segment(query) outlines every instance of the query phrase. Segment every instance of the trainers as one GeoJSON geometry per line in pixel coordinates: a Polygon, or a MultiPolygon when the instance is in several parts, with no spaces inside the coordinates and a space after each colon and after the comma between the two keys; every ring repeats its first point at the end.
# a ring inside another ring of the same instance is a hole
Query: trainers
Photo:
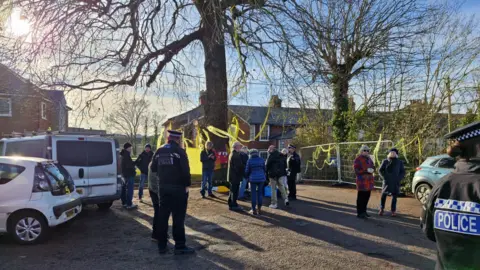
{"type": "Polygon", "coordinates": [[[367,219],[367,217],[363,212],[362,214],[358,214],[357,217],[361,219],[367,219]]]}
{"type": "Polygon", "coordinates": [[[213,198],[217,197],[213,194],[209,194],[208,196],[212,198],[213,198]]]}
{"type": "Polygon", "coordinates": [[[363,214],[367,217],[370,217],[370,215],[366,212],[363,214]]]}
{"type": "Polygon", "coordinates": [[[260,206],[257,210],[257,215],[261,215],[261,209],[260,206]]]}
{"type": "Polygon", "coordinates": [[[253,209],[249,211],[249,214],[256,215],[257,215],[257,210],[256,210],[253,209]]]}
{"type": "Polygon", "coordinates": [[[384,211],[385,210],[381,209],[378,214],[379,216],[383,216],[384,215],[384,211]]]}
{"type": "Polygon", "coordinates": [[[285,199],[285,205],[288,206],[289,206],[289,200],[287,199],[285,199]]]}
{"type": "Polygon", "coordinates": [[[206,197],[203,193],[202,195],[201,193],[202,199],[205,199],[206,197]]]}
{"type": "Polygon", "coordinates": [[[396,217],[396,214],[393,210],[391,214],[392,217],[396,217]]]}
{"type": "Polygon", "coordinates": [[[158,242],[158,239],[154,237],[151,237],[151,241],[154,242],[158,242]]]}
{"type": "Polygon", "coordinates": [[[273,209],[277,209],[277,205],[275,204],[271,204],[269,207],[273,209]]]}
{"type": "Polygon", "coordinates": [[[195,252],[196,251],[192,248],[186,246],[182,248],[175,248],[174,253],[176,255],[185,255],[194,254],[195,252]]]}

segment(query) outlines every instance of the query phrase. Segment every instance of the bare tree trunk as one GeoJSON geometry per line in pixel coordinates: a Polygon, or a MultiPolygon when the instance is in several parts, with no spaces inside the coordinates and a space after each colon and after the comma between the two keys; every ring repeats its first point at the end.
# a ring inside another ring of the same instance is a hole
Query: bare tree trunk
{"type": "MultiPolygon", "coordinates": [[[[205,56],[204,66],[206,79],[206,105],[204,106],[205,112],[205,123],[222,130],[228,130],[227,81],[226,60],[224,38],[222,28],[223,30],[220,14],[214,11],[215,7],[209,6],[201,12],[204,25],[204,34],[201,40],[203,45],[205,56]]],[[[211,139],[217,151],[226,151],[228,142],[228,139],[222,138],[212,135],[211,139]]]]}

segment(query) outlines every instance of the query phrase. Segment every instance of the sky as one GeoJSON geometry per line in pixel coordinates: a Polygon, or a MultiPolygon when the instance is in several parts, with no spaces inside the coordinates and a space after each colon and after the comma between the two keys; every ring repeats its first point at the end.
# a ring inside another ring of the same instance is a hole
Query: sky
{"type": "MultiPolygon", "coordinates": [[[[179,85],[172,86],[167,81],[171,81],[173,76],[172,71],[167,68],[161,77],[165,82],[161,87],[145,89],[134,88],[116,89],[112,92],[106,95],[100,100],[94,101],[89,111],[82,110],[85,106],[85,101],[97,94],[77,90],[66,93],[68,105],[74,109],[70,112],[69,125],[73,127],[78,127],[98,129],[106,129],[107,127],[104,121],[106,116],[116,108],[121,108],[122,102],[126,99],[143,96],[150,104],[150,111],[165,116],[165,119],[182,113],[199,105],[198,99],[198,95],[200,91],[205,89],[205,83],[203,67],[203,51],[198,44],[195,48],[187,51],[183,54],[176,57],[178,61],[188,63],[188,72],[189,76],[186,80],[185,85],[177,86],[179,85]],[[172,94],[179,91],[177,95],[172,94]],[[174,89],[171,87],[181,87],[174,89]]],[[[272,88],[268,79],[258,75],[257,78],[248,80],[246,87],[236,97],[230,96],[229,104],[259,106],[267,106],[271,94],[279,94],[283,101],[283,106],[288,107],[296,107],[298,106],[292,98],[285,94],[285,88],[280,85],[274,85],[272,88]]],[[[480,0],[466,0],[462,8],[462,13],[466,15],[474,15],[479,16],[480,12],[480,0]]],[[[227,61],[232,65],[232,59],[236,59],[236,53],[231,51],[227,53],[227,61]]],[[[229,79],[229,86],[233,85],[233,81],[229,79]]],[[[234,92],[230,88],[229,93],[234,92]]],[[[256,72],[261,73],[257,68],[256,72]]]]}

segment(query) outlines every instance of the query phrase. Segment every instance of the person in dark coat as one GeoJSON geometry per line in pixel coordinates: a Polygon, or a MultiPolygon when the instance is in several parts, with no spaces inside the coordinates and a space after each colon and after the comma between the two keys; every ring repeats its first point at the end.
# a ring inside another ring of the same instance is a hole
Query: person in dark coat
{"type": "Polygon", "coordinates": [[[205,143],[205,150],[201,151],[200,158],[202,165],[202,183],[200,192],[203,199],[205,196],[206,190],[208,190],[208,196],[214,197],[212,189],[213,188],[212,181],[213,174],[215,166],[216,154],[213,149],[213,143],[209,141],[205,143]],[[207,187],[208,184],[208,189],[207,187]]]}
{"type": "Polygon", "coordinates": [[[388,194],[390,193],[392,197],[391,208],[391,215],[394,216],[396,215],[396,211],[397,197],[400,191],[400,184],[405,176],[405,172],[404,165],[402,161],[398,159],[398,151],[395,147],[389,151],[388,157],[382,163],[379,170],[379,174],[383,179],[382,193],[381,200],[381,207],[379,213],[381,217],[384,213],[385,205],[388,194]]]}
{"type": "Polygon", "coordinates": [[[266,176],[265,162],[263,158],[259,156],[259,153],[257,149],[250,149],[250,157],[247,162],[245,172],[245,176],[249,180],[251,187],[251,200],[252,208],[250,212],[251,214],[256,215],[261,214],[262,201],[263,195],[263,186],[266,179],[265,174],[266,176]]]}
{"type": "Polygon", "coordinates": [[[301,172],[301,161],[300,157],[297,153],[296,151],[296,147],[294,145],[290,144],[289,146],[288,144],[288,150],[289,154],[287,160],[288,173],[287,180],[288,185],[289,193],[288,195],[290,200],[296,200],[297,191],[296,188],[296,184],[297,174],[301,172]]]}
{"type": "Polygon", "coordinates": [[[480,122],[476,122],[458,129],[445,136],[446,140],[453,140],[447,152],[449,156],[457,159],[454,171],[444,177],[434,186],[426,203],[423,207],[423,212],[421,220],[421,226],[428,239],[436,242],[437,250],[437,258],[436,269],[480,269],[480,141],[480,122]]]}
{"type": "Polygon", "coordinates": [[[229,172],[230,192],[228,200],[229,209],[233,211],[242,211],[241,207],[239,206],[237,202],[240,184],[243,179],[245,171],[245,165],[243,161],[242,157],[240,153],[242,146],[240,142],[235,142],[232,146],[233,150],[230,156],[229,166],[230,166],[229,172]]]}
{"type": "MultiPolygon", "coordinates": [[[[244,199],[248,184],[248,178],[244,177],[240,185],[239,194],[238,199],[244,199]]],[[[242,158],[242,162],[246,165],[249,158],[249,151],[247,147],[245,146],[243,146],[240,152],[241,158],[242,158]]]]}
{"type": "Polygon", "coordinates": [[[143,191],[145,182],[148,181],[148,167],[151,161],[153,156],[153,152],[151,150],[151,146],[150,144],[146,144],[143,152],[140,154],[135,162],[135,164],[141,172],[139,186],[138,194],[139,198],[140,201],[143,202],[142,197],[143,199],[143,191]]]}
{"type": "Polygon", "coordinates": [[[169,130],[168,143],[159,148],[154,155],[151,168],[152,172],[157,174],[159,187],[158,189],[159,203],[157,226],[158,232],[158,246],[160,254],[165,254],[168,250],[167,246],[168,232],[168,221],[171,215],[173,220],[172,233],[175,244],[175,248],[174,252],[176,255],[185,254],[192,254],[196,251],[186,245],[185,232],[185,223],[184,225],[188,202],[189,188],[191,184],[191,177],[189,164],[187,155],[185,150],[180,147],[182,133],[177,131],[169,130]]]}
{"type": "Polygon", "coordinates": [[[122,204],[125,208],[129,209],[133,209],[137,207],[137,206],[133,204],[134,180],[136,175],[135,164],[131,157],[132,146],[129,142],[125,143],[121,152],[120,153],[120,162],[121,166],[122,176],[124,180],[122,187],[121,198],[122,204]]]}
{"type": "Polygon", "coordinates": [[[271,203],[269,207],[275,209],[278,207],[277,202],[277,185],[286,206],[290,205],[286,192],[284,184],[284,179],[287,175],[287,169],[286,158],[283,157],[273,144],[268,149],[269,154],[267,158],[266,165],[266,171],[268,176],[270,180],[271,192],[271,203]]]}

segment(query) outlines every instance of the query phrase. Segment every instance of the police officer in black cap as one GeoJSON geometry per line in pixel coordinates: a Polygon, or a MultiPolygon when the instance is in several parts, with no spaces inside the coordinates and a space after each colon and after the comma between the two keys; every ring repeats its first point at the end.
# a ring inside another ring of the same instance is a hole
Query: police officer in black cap
{"type": "Polygon", "coordinates": [[[177,131],[169,130],[168,143],[157,150],[154,156],[151,168],[154,173],[156,172],[159,180],[159,187],[158,191],[159,199],[158,222],[157,226],[158,230],[158,241],[159,253],[164,254],[168,252],[167,243],[168,221],[171,213],[173,221],[172,232],[175,243],[175,248],[174,252],[176,255],[183,254],[193,254],[195,250],[186,246],[185,232],[185,228],[184,224],[187,207],[189,187],[191,184],[191,178],[188,160],[185,150],[180,147],[182,133],[177,131]]]}
{"type": "Polygon", "coordinates": [[[445,138],[453,141],[448,150],[450,156],[457,159],[454,172],[442,178],[440,182],[433,188],[425,206],[421,221],[423,230],[429,239],[436,242],[438,252],[436,269],[480,269],[480,121],[472,124],[465,126],[446,135],[445,138]]]}

